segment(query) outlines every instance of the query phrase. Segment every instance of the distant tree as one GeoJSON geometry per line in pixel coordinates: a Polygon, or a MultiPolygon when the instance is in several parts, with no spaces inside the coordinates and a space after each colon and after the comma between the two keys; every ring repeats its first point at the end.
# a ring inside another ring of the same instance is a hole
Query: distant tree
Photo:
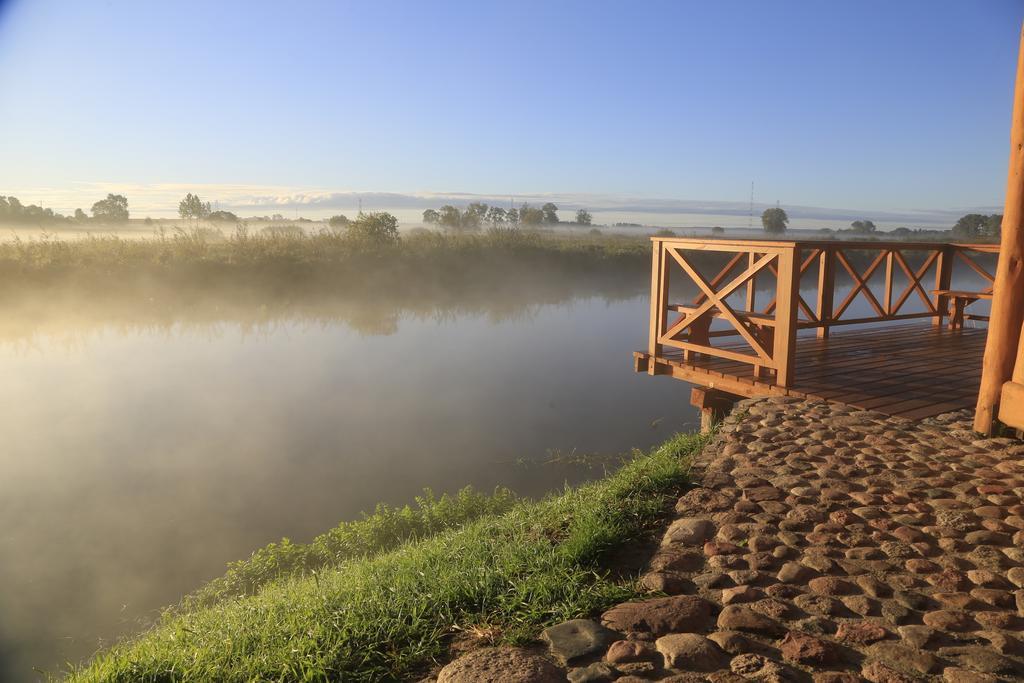
{"type": "Polygon", "coordinates": [[[761,220],[765,232],[773,234],[780,234],[785,232],[789,220],[788,216],[784,210],[777,207],[773,207],[765,210],[762,214],[761,220]]]}
{"type": "Polygon", "coordinates": [[[518,214],[519,222],[526,226],[537,226],[545,223],[545,214],[542,208],[531,207],[529,204],[525,203],[520,207],[518,214]]]}
{"type": "Polygon", "coordinates": [[[479,222],[484,221],[489,208],[487,204],[478,202],[469,203],[464,213],[474,215],[478,217],[479,222]]]}
{"type": "Polygon", "coordinates": [[[989,237],[997,239],[1001,237],[1001,227],[1003,219],[1003,214],[994,214],[987,217],[984,234],[989,237]]]}
{"type": "Polygon", "coordinates": [[[602,231],[597,228],[591,228],[588,232],[589,235],[595,236],[599,236],[603,234],[602,231]]]}
{"type": "Polygon", "coordinates": [[[488,208],[486,216],[486,221],[494,227],[497,227],[507,221],[507,213],[502,207],[492,206],[488,208]]]}
{"type": "Polygon", "coordinates": [[[851,223],[851,227],[855,233],[866,234],[874,233],[876,230],[875,224],[869,220],[856,220],[851,223]]]}
{"type": "Polygon", "coordinates": [[[443,227],[450,230],[458,230],[461,224],[461,213],[459,209],[451,205],[444,205],[439,210],[439,224],[443,227]]]}
{"type": "Polygon", "coordinates": [[[721,235],[725,233],[725,230],[720,226],[715,226],[711,229],[711,233],[715,235],[721,235]]]}
{"type": "Polygon", "coordinates": [[[77,208],[74,213],[74,219],[81,222],[88,220],[88,216],[81,208],[77,208]]]}
{"type": "Polygon", "coordinates": [[[211,212],[211,207],[209,202],[204,203],[198,195],[188,193],[184,199],[179,204],[179,216],[183,219],[188,219],[197,220],[207,217],[211,212]]]}
{"type": "Polygon", "coordinates": [[[983,235],[985,231],[989,217],[981,214],[972,213],[962,216],[952,228],[952,234],[956,237],[963,239],[972,239],[983,235]]]}
{"type": "Polygon", "coordinates": [[[479,229],[488,208],[486,204],[478,203],[471,203],[461,215],[459,228],[466,231],[474,231],[479,229]]]}
{"type": "Polygon", "coordinates": [[[106,199],[98,201],[90,208],[94,219],[106,222],[125,222],[129,220],[128,201],[123,195],[112,194],[108,194],[106,199]]]}
{"type": "Polygon", "coordinates": [[[592,217],[590,213],[583,209],[579,209],[576,213],[576,217],[575,222],[580,225],[592,225],[592,217]]]}
{"type": "Polygon", "coordinates": [[[423,223],[428,224],[438,224],[440,221],[440,215],[438,211],[434,209],[426,209],[422,215],[422,219],[423,223]]]}
{"type": "Polygon", "coordinates": [[[890,235],[896,237],[904,238],[912,234],[912,229],[902,226],[894,229],[890,232],[890,235]]]}
{"type": "Polygon", "coordinates": [[[548,202],[541,207],[541,211],[543,212],[543,222],[547,224],[556,224],[560,222],[557,214],[558,208],[554,203],[548,202]]]}
{"type": "Polygon", "coordinates": [[[658,237],[676,237],[676,233],[669,229],[660,229],[654,233],[653,232],[653,236],[658,237]]]}
{"type": "Polygon", "coordinates": [[[505,220],[508,225],[515,226],[521,223],[521,210],[511,206],[505,213],[505,220]]]}
{"type": "Polygon", "coordinates": [[[372,212],[370,213],[360,213],[357,218],[348,224],[346,232],[349,237],[363,243],[379,246],[397,243],[400,239],[397,218],[388,212],[372,212]]]}
{"type": "Polygon", "coordinates": [[[221,210],[209,212],[207,217],[209,221],[230,222],[238,222],[238,216],[232,212],[221,210]]]}
{"type": "Polygon", "coordinates": [[[335,228],[343,228],[350,224],[350,220],[346,216],[342,214],[337,214],[339,215],[332,216],[328,219],[328,223],[330,227],[335,228]]]}

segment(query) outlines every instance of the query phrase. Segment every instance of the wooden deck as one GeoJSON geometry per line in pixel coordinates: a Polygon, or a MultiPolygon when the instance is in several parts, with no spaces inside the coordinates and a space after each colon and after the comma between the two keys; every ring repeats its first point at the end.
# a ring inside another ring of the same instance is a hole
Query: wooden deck
{"type": "MultiPolygon", "coordinates": [[[[987,330],[968,328],[952,330],[927,321],[832,332],[831,337],[797,336],[795,353],[795,374],[788,387],[779,386],[772,377],[754,378],[748,363],[702,354],[691,354],[684,362],[683,351],[667,348],[654,361],[653,374],[668,375],[702,387],[744,397],[787,395],[839,402],[896,416],[921,419],[956,410],[973,409],[977,397],[987,330]]],[[[649,353],[635,353],[637,370],[651,372],[649,353]]],[[[737,341],[721,345],[723,349],[741,350],[748,347],[737,341]]]]}
{"type": "Polygon", "coordinates": [[[978,395],[987,330],[964,327],[964,320],[981,321],[987,318],[962,310],[972,302],[988,297],[995,278],[989,271],[999,253],[995,245],[865,241],[728,240],[654,237],[653,241],[648,349],[634,354],[636,371],[671,376],[696,385],[690,400],[700,410],[706,428],[737,397],[785,395],[834,401],[916,420],[974,406],[978,395]]]}

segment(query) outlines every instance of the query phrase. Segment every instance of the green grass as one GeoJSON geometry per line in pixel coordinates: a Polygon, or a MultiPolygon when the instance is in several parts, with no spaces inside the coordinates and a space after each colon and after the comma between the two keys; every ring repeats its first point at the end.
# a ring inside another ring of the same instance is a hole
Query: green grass
{"type": "Polygon", "coordinates": [[[391,507],[380,503],[373,512],[354,522],[344,522],[306,544],[297,544],[285,539],[255,551],[250,558],[230,563],[226,574],[210,582],[183,600],[182,609],[189,611],[218,602],[230,597],[253,594],[258,588],[269,582],[286,576],[297,577],[337,566],[350,559],[362,557],[388,550],[403,542],[432,536],[483,516],[505,513],[519,501],[509,489],[500,488],[490,495],[482,494],[467,487],[453,496],[446,494],[437,499],[430,490],[416,499],[416,506],[391,507]]]}
{"type": "MultiPolygon", "coordinates": [[[[499,515],[486,512],[462,525],[379,552],[388,542],[351,543],[346,560],[314,570],[307,567],[263,584],[253,595],[225,598],[211,605],[170,610],[152,630],[96,656],[91,663],[69,675],[73,681],[243,681],[400,680],[422,672],[444,657],[449,639],[464,631],[486,633],[503,642],[520,643],[534,639],[542,626],[595,612],[637,594],[632,577],[620,578],[601,567],[611,550],[648,533],[662,521],[686,480],[689,459],[705,442],[697,435],[677,436],[646,455],[640,454],[612,475],[537,502],[505,500],[496,507],[509,507],[499,515]]],[[[281,572],[254,572],[264,578],[281,572]]],[[[477,503],[463,509],[481,509],[477,503]]]]}

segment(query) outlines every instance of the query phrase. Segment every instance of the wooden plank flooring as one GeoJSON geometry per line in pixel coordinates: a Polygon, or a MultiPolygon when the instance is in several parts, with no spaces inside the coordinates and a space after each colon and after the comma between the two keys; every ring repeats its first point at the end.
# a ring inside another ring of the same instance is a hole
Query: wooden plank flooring
{"type": "MultiPolygon", "coordinates": [[[[928,322],[863,328],[859,330],[833,330],[829,340],[804,335],[797,340],[795,381],[790,389],[779,387],[769,378],[754,379],[750,366],[739,362],[701,356],[683,364],[681,353],[669,350],[657,360],[658,374],[669,374],[689,382],[745,396],[792,395],[839,402],[896,416],[920,419],[955,410],[974,408],[980,383],[981,368],[986,336],[986,329],[965,329],[953,331],[934,327],[928,322]]],[[[750,352],[742,343],[730,342],[719,346],[743,352],[750,352]]],[[[647,358],[647,354],[637,354],[638,358],[647,358]]]]}

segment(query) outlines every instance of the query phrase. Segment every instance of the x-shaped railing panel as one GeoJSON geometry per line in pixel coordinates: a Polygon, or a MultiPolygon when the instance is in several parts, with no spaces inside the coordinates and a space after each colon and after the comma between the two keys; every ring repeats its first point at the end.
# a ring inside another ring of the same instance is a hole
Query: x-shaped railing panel
{"type": "Polygon", "coordinates": [[[885,261],[887,251],[880,252],[863,273],[859,273],[850,262],[842,250],[836,249],[834,253],[837,261],[842,265],[854,281],[854,286],[833,314],[833,319],[839,319],[859,293],[863,292],[864,296],[879,316],[884,318],[887,314],[884,308],[871,291],[868,282],[879,266],[885,261]]]}
{"type": "Polygon", "coordinates": [[[937,312],[935,303],[922,286],[921,281],[938,259],[940,251],[931,252],[916,272],[912,271],[903,254],[897,250],[892,250],[892,255],[908,279],[908,284],[895,303],[888,311],[888,315],[894,315],[900,311],[903,305],[912,293],[916,291],[927,309],[932,312],[937,312]]]}
{"type": "MultiPolygon", "coordinates": [[[[771,354],[751,331],[741,314],[737,313],[727,302],[728,297],[749,280],[755,276],[777,258],[777,254],[768,254],[763,256],[723,287],[716,290],[712,282],[708,282],[680,251],[671,247],[667,250],[669,255],[687,274],[700,289],[703,300],[696,308],[683,312],[678,320],[670,326],[660,338],[659,342],[664,343],[676,340],[680,334],[715,311],[740,334],[759,358],[768,363],[772,362],[771,354]]],[[[735,257],[723,272],[728,272],[740,259],[735,257]]]]}

